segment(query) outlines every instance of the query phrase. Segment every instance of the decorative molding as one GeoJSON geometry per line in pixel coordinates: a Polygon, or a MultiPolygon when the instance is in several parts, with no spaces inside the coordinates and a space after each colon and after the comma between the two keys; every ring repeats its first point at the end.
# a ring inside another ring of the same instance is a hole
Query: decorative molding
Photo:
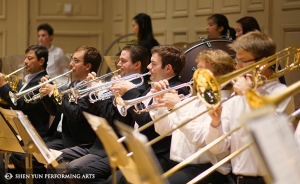
{"type": "MultiPolygon", "coordinates": [[[[299,34],[299,38],[300,36],[300,24],[292,24],[288,25],[281,25],[281,33],[280,31],[281,38],[281,42],[283,43],[279,44],[284,47],[282,48],[285,48],[289,46],[292,46],[290,45],[285,45],[286,42],[285,42],[287,38],[286,37],[286,33],[291,32],[298,32],[299,34]]],[[[294,41],[298,43],[298,38],[297,40],[296,38],[297,41],[294,41]]],[[[296,45],[298,46],[300,45],[296,45]]]]}
{"type": "Polygon", "coordinates": [[[0,42],[2,49],[1,47],[0,53],[1,51],[0,56],[2,57],[6,55],[6,38],[7,40],[6,35],[6,30],[0,29],[0,38],[1,44],[0,42]]]}
{"type": "MultiPolygon", "coordinates": [[[[41,15],[41,11],[40,13],[41,7],[41,0],[37,0],[37,5],[38,11],[37,9],[38,14],[36,20],[39,21],[47,21],[51,20],[62,21],[102,21],[103,19],[103,0],[100,0],[96,1],[98,5],[98,15],[86,16],[88,15],[79,15],[80,11],[80,7],[81,5],[74,3],[73,6],[73,12],[69,14],[53,15],[41,15]]],[[[58,12],[62,11],[62,7],[59,7],[65,5],[62,3],[58,3],[56,9],[58,9],[58,12]]]]}
{"type": "Polygon", "coordinates": [[[213,0],[198,0],[196,1],[197,5],[194,7],[196,7],[195,14],[195,16],[208,15],[214,14],[213,13],[213,0]]]}
{"type": "Polygon", "coordinates": [[[282,0],[282,10],[289,10],[296,9],[300,9],[300,1],[298,0],[282,0]]]}
{"type": "Polygon", "coordinates": [[[240,13],[241,11],[241,0],[222,0],[222,7],[220,12],[223,13],[240,13]]]}
{"type": "Polygon", "coordinates": [[[186,29],[173,29],[172,31],[173,37],[172,39],[173,43],[178,42],[186,42],[190,39],[188,39],[189,37],[189,33],[188,31],[190,30],[186,29]],[[181,40],[176,40],[176,37],[185,37],[185,39],[181,40]]]}
{"type": "Polygon", "coordinates": [[[121,21],[125,20],[124,15],[125,11],[124,10],[125,5],[125,1],[121,0],[114,0],[113,3],[114,4],[118,4],[118,6],[112,6],[114,7],[113,15],[114,19],[112,19],[116,22],[117,21],[121,21]],[[117,9],[115,8],[117,7],[117,9]]]}
{"type": "Polygon", "coordinates": [[[153,0],[149,1],[152,2],[152,12],[149,14],[151,14],[151,18],[154,19],[162,19],[166,18],[167,13],[166,12],[167,8],[167,4],[166,0],[153,0]]]}
{"type": "Polygon", "coordinates": [[[5,20],[6,18],[6,8],[7,10],[6,5],[6,0],[0,0],[1,5],[1,9],[0,20],[5,20]]]}
{"type": "Polygon", "coordinates": [[[196,41],[200,40],[200,37],[206,38],[207,37],[207,33],[206,28],[199,28],[195,29],[195,35],[196,35],[195,39],[196,41]]]}
{"type": "Polygon", "coordinates": [[[167,30],[163,29],[165,30],[154,30],[153,34],[154,36],[158,41],[161,45],[162,45],[166,44],[167,30]]]}
{"type": "Polygon", "coordinates": [[[98,32],[94,31],[56,31],[55,33],[55,37],[60,37],[58,36],[64,37],[77,36],[81,37],[84,36],[88,37],[95,36],[98,38],[98,42],[97,49],[99,50],[103,50],[102,46],[103,40],[103,32],[101,31],[98,32]]]}
{"type": "Polygon", "coordinates": [[[20,54],[22,53],[23,54],[25,50],[28,46],[28,39],[29,32],[28,34],[28,29],[23,29],[27,27],[28,27],[29,7],[28,9],[29,4],[29,0],[18,0],[18,7],[17,5],[18,11],[18,46],[17,53],[20,54]]]}
{"type": "Polygon", "coordinates": [[[250,12],[259,11],[263,11],[265,7],[265,0],[252,0],[249,2],[249,6],[247,7],[247,11],[250,12]]]}
{"type": "Polygon", "coordinates": [[[172,17],[188,17],[189,3],[189,1],[175,0],[173,2],[173,10],[172,17]]]}

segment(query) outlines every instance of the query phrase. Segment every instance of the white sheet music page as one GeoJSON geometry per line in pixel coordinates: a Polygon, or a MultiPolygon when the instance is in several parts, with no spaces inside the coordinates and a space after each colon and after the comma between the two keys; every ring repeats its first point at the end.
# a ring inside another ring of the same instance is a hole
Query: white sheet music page
{"type": "Polygon", "coordinates": [[[283,115],[276,115],[275,113],[271,113],[250,119],[246,125],[248,129],[252,135],[256,143],[258,150],[261,155],[270,174],[274,184],[299,183],[300,181],[300,177],[299,173],[300,167],[300,153],[293,137],[293,130],[289,125],[289,121],[287,116],[283,115]]]}

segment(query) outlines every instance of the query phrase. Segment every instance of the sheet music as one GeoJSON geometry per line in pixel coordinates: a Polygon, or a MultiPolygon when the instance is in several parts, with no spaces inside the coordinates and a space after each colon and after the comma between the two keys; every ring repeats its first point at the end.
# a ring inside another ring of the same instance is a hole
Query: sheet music
{"type": "Polygon", "coordinates": [[[300,179],[299,170],[300,172],[300,153],[293,137],[293,133],[292,129],[289,125],[288,119],[285,115],[267,114],[262,116],[254,118],[248,122],[247,127],[256,142],[258,150],[262,156],[265,163],[272,178],[274,184],[299,183],[300,179]]]}
{"type": "Polygon", "coordinates": [[[18,111],[14,111],[16,114],[17,118],[13,119],[17,125],[16,125],[17,127],[19,123],[23,127],[18,127],[20,132],[20,134],[23,138],[25,144],[32,141],[34,145],[32,149],[30,151],[36,158],[40,163],[43,163],[47,165],[52,163],[56,161],[57,155],[56,157],[56,153],[50,151],[39,135],[33,127],[29,121],[23,113],[24,112],[18,111]]]}

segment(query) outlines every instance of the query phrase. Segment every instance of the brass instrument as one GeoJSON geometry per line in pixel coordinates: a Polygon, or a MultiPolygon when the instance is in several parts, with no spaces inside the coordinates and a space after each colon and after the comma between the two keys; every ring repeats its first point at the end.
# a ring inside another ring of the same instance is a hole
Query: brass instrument
{"type": "Polygon", "coordinates": [[[152,98],[170,91],[179,89],[184,87],[188,87],[190,88],[190,92],[188,95],[184,96],[181,97],[181,101],[182,100],[191,96],[192,96],[193,92],[193,88],[192,87],[193,81],[189,81],[191,82],[184,83],[173,87],[170,87],[164,90],[156,92],[156,93],[149,95],[137,98],[130,100],[124,100],[119,96],[115,97],[115,103],[120,114],[125,117],[127,114],[127,110],[132,106],[134,106],[135,107],[134,112],[137,112],[135,113],[139,114],[143,112],[147,112],[152,109],[154,108],[154,104],[152,105],[147,106],[143,109],[139,109],[138,104],[142,103],[143,101],[147,99],[152,98]]]}
{"type": "Polygon", "coordinates": [[[90,101],[92,103],[93,103],[100,100],[114,96],[112,92],[108,91],[111,86],[112,88],[113,83],[124,80],[131,81],[140,78],[141,82],[138,84],[136,84],[136,87],[141,85],[145,82],[143,77],[147,75],[150,75],[150,72],[143,74],[134,74],[130,75],[108,82],[102,83],[89,87],[85,89],[78,89],[75,85],[75,88],[61,92],[58,92],[58,90],[54,91],[54,96],[59,104],[63,103],[62,102],[62,98],[61,97],[66,94],[70,94],[71,92],[71,97],[73,98],[76,103],[77,99],[89,95],[90,101]],[[99,98],[98,94],[99,92],[103,92],[102,97],[100,96],[99,98]]]}
{"type": "MultiPolygon", "coordinates": [[[[300,88],[300,80],[290,86],[282,92],[277,94],[262,97],[256,93],[253,89],[246,91],[246,98],[249,105],[252,109],[260,108],[268,104],[272,104],[277,105],[279,104],[288,97],[298,92],[300,88]]],[[[285,66],[282,71],[284,72],[279,71],[279,73],[274,73],[269,79],[277,78],[294,69],[299,67],[300,49],[296,47],[290,47],[274,55],[267,58],[268,61],[271,58],[277,58],[267,65],[270,66],[276,63],[276,68],[279,61],[285,60],[285,66]],[[290,65],[289,62],[290,56],[294,56],[293,61],[290,65]]],[[[217,144],[222,141],[230,135],[238,130],[243,127],[246,123],[241,123],[233,129],[229,131],[212,142],[199,150],[195,153],[165,173],[164,172],[163,177],[168,177],[180,169],[192,162],[192,161],[217,144]]],[[[255,142],[250,142],[228,156],[213,166],[208,170],[201,174],[189,183],[197,182],[208,175],[216,169],[252,145],[255,142]]]]}
{"type": "MultiPolygon", "coordinates": [[[[18,76],[14,75],[15,74],[20,71],[27,67],[26,65],[14,71],[9,74],[8,73],[5,77],[7,80],[7,84],[9,85],[12,90],[12,91],[17,92],[17,88],[18,86],[19,80],[18,76]]],[[[1,97],[0,100],[0,104],[2,104],[7,105],[7,101],[6,103],[1,97]]]]}
{"type": "MultiPolygon", "coordinates": [[[[252,72],[254,83],[253,89],[256,89],[256,86],[266,81],[260,74],[263,69],[275,65],[277,69],[280,62],[285,61],[282,70],[274,72],[273,75],[269,76],[267,80],[273,80],[296,68],[300,67],[299,60],[300,48],[294,46],[285,49],[269,57],[257,62],[253,63],[253,64],[235,71],[221,76],[215,77],[213,75],[210,71],[206,69],[200,68],[195,71],[193,76],[194,86],[197,92],[197,96],[209,107],[209,109],[220,105],[221,101],[220,89],[221,89],[228,84],[235,78],[246,74],[252,72]],[[291,64],[289,58],[294,55],[294,59],[291,64]]],[[[186,102],[180,106],[171,110],[169,113],[162,116],[153,121],[150,122],[143,126],[138,129],[140,132],[146,129],[167,116],[172,113],[185,106],[197,98],[186,102]]],[[[175,129],[171,131],[152,140],[149,144],[153,144],[168,134],[175,130],[175,129]]],[[[206,111],[182,123],[177,127],[181,127],[188,123],[189,121],[194,119],[208,111],[206,111]]],[[[147,99],[149,97],[145,96],[143,100],[147,99]]],[[[163,91],[167,93],[167,90],[163,91]]]]}
{"type": "Polygon", "coordinates": [[[50,82],[54,81],[59,78],[64,76],[67,75],[73,71],[74,70],[69,70],[71,71],[65,72],[65,73],[48,80],[42,83],[31,88],[18,93],[14,93],[10,91],[9,94],[10,98],[14,105],[17,105],[17,100],[22,97],[24,97],[24,101],[28,103],[31,101],[32,101],[30,94],[33,94],[34,97],[35,93],[34,95],[33,92],[38,89],[45,85],[46,84],[50,83],[50,82]]]}
{"type": "MultiPolygon", "coordinates": [[[[277,106],[279,104],[287,98],[299,92],[300,88],[300,81],[299,81],[295,83],[286,88],[285,90],[280,93],[266,96],[263,97],[257,94],[253,89],[246,91],[246,98],[250,108],[255,109],[262,108],[269,104],[272,104],[277,106]]],[[[226,138],[234,132],[238,130],[246,124],[246,122],[242,123],[241,123],[236,127],[220,137],[192,155],[188,158],[164,174],[165,177],[167,177],[191,162],[198,157],[203,153],[211,148],[226,138]]],[[[242,147],[226,157],[218,163],[211,167],[209,170],[202,173],[194,179],[193,179],[191,183],[197,182],[208,175],[220,166],[222,165],[239,154],[244,150],[248,148],[252,145],[254,144],[253,140],[242,147]]]]}
{"type": "Polygon", "coordinates": [[[110,76],[118,74],[121,70],[122,69],[118,69],[118,70],[111,72],[101,76],[95,78],[89,81],[85,80],[87,79],[81,81],[78,83],[72,88],[62,91],[60,91],[56,89],[54,90],[54,94],[53,92],[55,98],[59,105],[60,104],[62,103],[62,97],[65,95],[69,95],[69,101],[72,102],[77,102],[78,97],[79,98],[78,94],[74,94],[77,93],[74,91],[80,90],[80,89],[88,87],[92,82],[97,82],[105,80],[105,78],[109,77],[110,76]]]}

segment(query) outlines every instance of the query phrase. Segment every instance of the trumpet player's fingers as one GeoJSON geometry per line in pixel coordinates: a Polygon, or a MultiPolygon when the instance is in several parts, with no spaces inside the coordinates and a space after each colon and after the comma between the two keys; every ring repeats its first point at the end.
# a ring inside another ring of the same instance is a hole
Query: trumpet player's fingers
{"type": "Polygon", "coordinates": [[[50,84],[46,84],[42,86],[39,90],[40,94],[42,95],[46,95],[51,93],[51,90],[52,92],[55,87],[55,86],[50,84]]]}
{"type": "Polygon", "coordinates": [[[89,81],[94,79],[95,78],[93,74],[92,73],[88,73],[87,78],[86,76],[86,81],[89,81]]]}
{"type": "Polygon", "coordinates": [[[116,75],[112,77],[111,80],[116,80],[121,78],[121,75],[116,75]]]}
{"type": "Polygon", "coordinates": [[[46,75],[44,76],[40,79],[40,83],[46,82],[49,78],[49,77],[50,76],[46,75]]]}

